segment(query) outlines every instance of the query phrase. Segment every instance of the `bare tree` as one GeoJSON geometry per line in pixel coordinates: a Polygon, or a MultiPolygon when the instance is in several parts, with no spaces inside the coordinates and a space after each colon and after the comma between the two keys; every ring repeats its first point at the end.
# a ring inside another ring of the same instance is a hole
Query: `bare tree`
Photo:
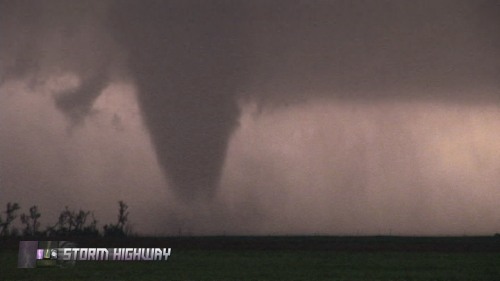
{"type": "Polygon", "coordinates": [[[118,220],[116,224],[108,224],[104,226],[104,235],[107,236],[126,236],[129,229],[127,222],[128,222],[128,216],[129,212],[127,211],[128,207],[123,201],[119,201],[119,209],[118,220]]]}
{"type": "Polygon", "coordinates": [[[0,232],[0,236],[6,236],[10,234],[9,229],[9,227],[13,220],[17,217],[15,213],[16,213],[16,211],[20,209],[20,207],[18,203],[14,203],[8,202],[6,211],[3,213],[6,213],[6,217],[5,221],[0,217],[0,225],[1,229],[0,232]]]}
{"type": "Polygon", "coordinates": [[[119,228],[123,230],[124,227],[127,222],[129,212],[127,211],[128,207],[123,201],[119,201],[119,207],[118,224],[119,228]]]}
{"type": "Polygon", "coordinates": [[[97,221],[94,216],[93,212],[81,210],[81,209],[77,212],[70,210],[67,205],[64,210],[60,213],[58,221],[56,224],[47,228],[47,233],[49,236],[54,235],[59,235],[63,236],[72,235],[90,235],[95,236],[99,235],[97,228],[97,221]],[[93,220],[88,225],[87,220],[90,214],[93,220]]]}
{"type": "Polygon", "coordinates": [[[29,215],[27,215],[23,213],[21,216],[21,220],[23,224],[25,224],[24,234],[27,235],[34,235],[38,234],[38,229],[40,225],[39,221],[38,220],[41,216],[36,205],[35,205],[31,207],[30,206],[29,215]]]}

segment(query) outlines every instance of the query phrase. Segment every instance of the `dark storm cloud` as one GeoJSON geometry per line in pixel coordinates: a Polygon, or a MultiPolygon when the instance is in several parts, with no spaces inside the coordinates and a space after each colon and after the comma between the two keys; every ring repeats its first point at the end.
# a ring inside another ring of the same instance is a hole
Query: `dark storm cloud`
{"type": "Polygon", "coordinates": [[[499,99],[499,3],[494,1],[184,1],[24,1],[1,1],[1,23],[2,37],[0,41],[2,65],[0,71],[3,79],[35,73],[35,80],[49,72],[75,72],[81,80],[78,87],[54,94],[55,104],[75,123],[81,122],[90,112],[93,104],[116,72],[122,71],[121,53],[127,53],[130,75],[137,85],[140,107],[155,148],[158,161],[177,192],[184,200],[209,198],[215,193],[220,180],[228,143],[240,115],[238,104],[239,100],[255,100],[262,106],[284,105],[321,97],[369,101],[374,99],[407,100],[421,99],[454,102],[490,101],[499,99]],[[497,90],[478,97],[476,90],[484,87],[497,90]]]}
{"type": "Polygon", "coordinates": [[[277,100],[298,93],[334,95],[338,98],[354,99],[395,98],[470,99],[475,93],[447,96],[444,90],[469,88],[485,84],[498,86],[499,69],[497,60],[500,38],[493,30],[500,27],[499,19],[494,20],[493,11],[499,12],[499,3],[467,1],[311,1],[270,1],[256,4],[253,26],[254,35],[257,39],[254,86],[267,98],[274,95],[277,100]],[[426,96],[414,96],[413,90],[442,93],[426,96]]]}
{"type": "Polygon", "coordinates": [[[38,51],[32,40],[36,36],[39,16],[38,11],[39,5],[25,1],[1,1],[0,4],[1,11],[0,24],[2,39],[0,42],[1,57],[0,78],[2,83],[7,79],[11,77],[18,77],[24,75],[28,70],[32,71],[36,68],[37,56],[38,51]]]}
{"type": "Polygon", "coordinates": [[[475,97],[470,91],[448,94],[458,89],[473,88],[487,84],[498,85],[498,62],[490,58],[498,54],[498,36],[492,32],[499,21],[483,21],[483,16],[493,8],[498,10],[494,3],[479,3],[467,1],[173,1],[127,2],[119,1],[110,9],[112,32],[129,53],[130,67],[140,91],[139,100],[156,148],[159,161],[177,190],[185,198],[211,195],[218,184],[228,141],[239,117],[237,102],[241,96],[260,101],[264,104],[302,101],[323,95],[339,98],[376,99],[380,98],[468,100],[475,97]],[[437,97],[434,92],[444,92],[437,97]]]}
{"type": "Polygon", "coordinates": [[[107,73],[103,72],[95,74],[97,75],[84,80],[82,84],[76,88],[64,91],[55,97],[55,103],[57,107],[67,115],[74,124],[78,124],[82,122],[84,118],[90,114],[94,102],[104,89],[108,82],[106,78],[107,73]]]}
{"type": "Polygon", "coordinates": [[[2,29],[1,53],[2,65],[0,69],[1,80],[29,78],[31,87],[35,88],[43,87],[48,75],[56,73],[72,73],[80,77],[78,87],[54,93],[56,106],[67,115],[73,123],[80,123],[89,114],[93,103],[105,87],[112,76],[110,72],[116,59],[117,48],[109,38],[109,34],[104,27],[103,21],[105,16],[107,1],[68,1],[52,0],[47,2],[31,1],[2,1],[2,12],[0,25],[2,29]]]}

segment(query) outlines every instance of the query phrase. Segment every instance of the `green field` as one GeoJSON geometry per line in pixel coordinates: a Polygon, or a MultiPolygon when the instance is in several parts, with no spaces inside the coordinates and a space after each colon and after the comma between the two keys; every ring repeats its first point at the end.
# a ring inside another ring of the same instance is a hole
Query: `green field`
{"type": "Polygon", "coordinates": [[[500,240],[494,237],[448,238],[372,237],[194,237],[180,238],[139,238],[131,240],[85,241],[79,242],[79,246],[94,245],[114,247],[121,246],[134,247],[172,247],[172,253],[168,261],[154,262],[96,261],[78,262],[74,268],[53,268],[17,269],[17,252],[11,240],[7,246],[5,240],[0,255],[0,280],[469,280],[500,280],[500,240]]]}

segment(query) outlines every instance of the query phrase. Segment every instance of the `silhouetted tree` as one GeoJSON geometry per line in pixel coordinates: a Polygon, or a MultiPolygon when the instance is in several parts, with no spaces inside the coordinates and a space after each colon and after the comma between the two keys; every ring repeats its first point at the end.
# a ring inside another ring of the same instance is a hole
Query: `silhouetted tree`
{"type": "MultiPolygon", "coordinates": [[[[77,212],[70,210],[67,205],[61,212],[56,223],[52,226],[48,226],[46,230],[42,232],[39,231],[40,225],[39,219],[41,215],[36,205],[32,205],[29,210],[29,214],[22,213],[20,217],[23,225],[24,225],[23,234],[28,236],[43,235],[51,237],[76,235],[79,236],[99,236],[99,231],[97,227],[97,221],[93,212],[81,210],[77,212]]],[[[131,227],[128,221],[128,205],[119,200],[119,210],[116,224],[106,224],[104,227],[104,236],[119,237],[128,236],[131,232],[131,227]]],[[[0,215],[0,236],[17,235],[19,231],[15,229],[10,230],[9,227],[16,218],[16,213],[20,208],[19,204],[9,202],[5,212],[6,216],[4,220],[0,215]]]]}
{"type": "Polygon", "coordinates": [[[127,211],[128,207],[123,201],[119,201],[119,210],[118,221],[118,225],[122,230],[127,222],[129,212],[127,211]]]}
{"type": "Polygon", "coordinates": [[[9,227],[12,222],[17,216],[15,215],[16,211],[20,209],[20,207],[18,203],[14,203],[8,202],[7,205],[6,211],[3,213],[6,213],[6,218],[7,219],[3,220],[0,215],[0,228],[1,226],[0,235],[2,236],[6,236],[12,233],[9,232],[9,227]]]}
{"type": "Polygon", "coordinates": [[[84,226],[86,222],[87,218],[90,213],[89,211],[86,212],[82,210],[80,210],[77,214],[73,213],[74,219],[74,231],[77,233],[82,232],[84,226]]]}
{"type": "Polygon", "coordinates": [[[119,201],[119,211],[117,224],[108,224],[104,226],[104,235],[110,237],[123,237],[127,235],[126,231],[125,231],[128,219],[128,216],[129,212],[127,211],[128,207],[123,201],[119,201]]]}
{"type": "Polygon", "coordinates": [[[99,234],[99,232],[97,228],[97,220],[96,220],[93,212],[88,212],[90,213],[86,214],[86,217],[90,214],[92,218],[92,220],[90,224],[89,225],[85,225],[85,222],[82,226],[79,234],[83,235],[84,236],[98,236],[99,234]]]}
{"type": "Polygon", "coordinates": [[[36,205],[35,205],[31,207],[30,206],[29,215],[24,214],[21,214],[21,220],[24,225],[25,223],[25,227],[23,233],[25,235],[35,235],[39,234],[38,229],[40,225],[39,221],[38,220],[41,216],[36,205]]]}
{"type": "Polygon", "coordinates": [[[97,236],[99,233],[97,229],[97,221],[94,216],[94,214],[89,211],[78,210],[79,212],[72,211],[66,206],[64,210],[60,214],[57,222],[54,226],[48,227],[47,232],[48,236],[58,236],[79,235],[77,236],[88,235],[97,236]],[[92,214],[92,221],[90,225],[86,225],[87,219],[90,214],[92,214]]]}

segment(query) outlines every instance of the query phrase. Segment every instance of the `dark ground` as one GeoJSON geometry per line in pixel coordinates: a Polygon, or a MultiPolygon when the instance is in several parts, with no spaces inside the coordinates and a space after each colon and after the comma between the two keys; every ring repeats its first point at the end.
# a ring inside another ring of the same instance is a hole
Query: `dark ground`
{"type": "MultiPolygon", "coordinates": [[[[53,268],[17,269],[17,252],[19,239],[4,239],[0,241],[0,280],[500,280],[500,237],[402,237],[386,236],[352,237],[316,236],[265,236],[254,237],[215,236],[211,237],[143,237],[119,239],[95,239],[63,238],[50,240],[69,240],[76,241],[79,247],[170,247],[172,252],[168,261],[153,262],[149,261],[131,262],[120,261],[86,262],[79,262],[72,268],[53,268]]],[[[27,240],[44,240],[42,239],[23,239],[27,240]]]]}

